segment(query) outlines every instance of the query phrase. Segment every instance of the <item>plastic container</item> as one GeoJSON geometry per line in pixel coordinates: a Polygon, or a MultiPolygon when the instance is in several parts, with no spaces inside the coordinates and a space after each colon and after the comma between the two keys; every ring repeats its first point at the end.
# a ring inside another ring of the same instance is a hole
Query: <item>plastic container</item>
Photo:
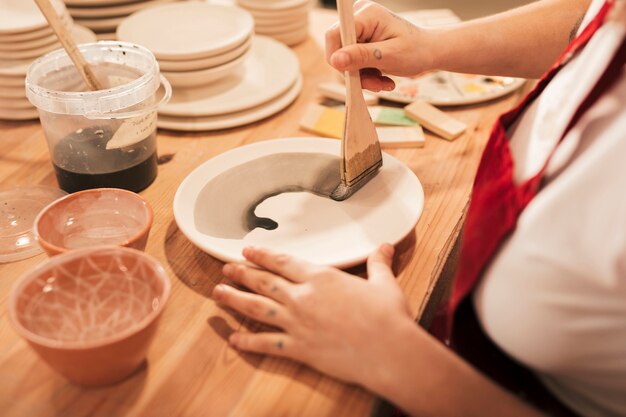
{"type": "Polygon", "coordinates": [[[156,131],[158,106],[171,98],[171,87],[165,78],[160,75],[159,66],[153,54],[144,47],[122,42],[103,41],[79,46],[80,51],[105,89],[94,91],[89,91],[65,51],[56,50],[36,60],[29,68],[26,79],[26,94],[31,103],[37,107],[59,185],[64,191],[71,192],[93,188],[121,188],[136,192],[145,188],[153,182],[157,174],[156,131]],[[162,83],[166,94],[160,99],[156,98],[156,93],[162,83]]]}

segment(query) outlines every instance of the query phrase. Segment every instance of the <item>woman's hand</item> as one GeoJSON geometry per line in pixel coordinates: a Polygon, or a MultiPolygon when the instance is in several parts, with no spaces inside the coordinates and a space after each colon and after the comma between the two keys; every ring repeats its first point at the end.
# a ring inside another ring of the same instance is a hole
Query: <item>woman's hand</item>
{"type": "Polygon", "coordinates": [[[378,4],[367,0],[358,0],[354,5],[354,17],[357,39],[357,44],[341,48],[340,30],[337,23],[326,31],[326,57],[330,65],[340,71],[352,71],[361,70],[362,86],[372,91],[391,90],[396,86],[391,79],[382,75],[381,71],[392,75],[407,76],[414,75],[429,69],[430,55],[426,47],[430,43],[426,40],[428,31],[417,27],[378,4]]]}
{"type": "Polygon", "coordinates": [[[369,280],[361,279],[333,268],[317,266],[262,249],[247,248],[242,252],[247,260],[259,266],[259,269],[241,264],[226,264],[223,271],[227,277],[256,293],[245,292],[223,284],[216,287],[213,294],[216,301],[258,321],[283,329],[285,332],[246,333],[236,332],[231,335],[229,341],[233,347],[242,350],[288,357],[305,363],[323,372],[347,381],[367,386],[380,379],[387,370],[385,359],[390,357],[389,349],[401,339],[401,333],[405,326],[416,327],[410,316],[404,297],[391,270],[394,248],[390,245],[382,245],[367,261],[369,280]]]}

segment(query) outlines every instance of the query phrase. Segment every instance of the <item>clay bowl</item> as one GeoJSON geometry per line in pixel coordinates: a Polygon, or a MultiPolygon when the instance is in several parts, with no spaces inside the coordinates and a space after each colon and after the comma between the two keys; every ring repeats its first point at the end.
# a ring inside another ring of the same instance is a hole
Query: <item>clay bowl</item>
{"type": "Polygon", "coordinates": [[[43,209],[34,222],[34,233],[43,249],[50,257],[70,250],[92,246],[115,245],[144,250],[146,245],[153,218],[153,212],[150,204],[137,194],[126,190],[109,188],[101,188],[82,191],[74,193],[55,201],[43,209]]]}
{"type": "Polygon", "coordinates": [[[71,251],[49,259],[23,276],[13,287],[8,300],[9,319],[16,332],[25,339],[43,360],[73,383],[85,386],[97,386],[115,383],[131,375],[145,360],[148,347],[157,328],[158,320],[170,293],[170,282],[162,266],[153,258],[138,250],[120,247],[110,246],[71,251]]]}

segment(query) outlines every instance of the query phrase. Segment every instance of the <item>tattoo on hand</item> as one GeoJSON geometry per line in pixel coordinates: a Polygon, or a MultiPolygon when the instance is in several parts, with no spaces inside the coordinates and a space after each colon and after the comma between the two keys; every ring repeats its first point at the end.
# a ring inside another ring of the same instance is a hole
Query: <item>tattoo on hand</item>
{"type": "Polygon", "coordinates": [[[277,313],[275,309],[269,309],[266,314],[267,314],[268,317],[274,317],[276,314],[277,313]]]}
{"type": "Polygon", "coordinates": [[[277,292],[278,288],[278,286],[277,285],[273,285],[271,289],[272,294],[273,293],[277,292]]]}
{"type": "Polygon", "coordinates": [[[382,59],[382,52],[378,49],[374,49],[373,53],[375,58],[378,60],[382,59]]]}
{"type": "Polygon", "coordinates": [[[281,349],[283,349],[284,344],[282,339],[279,339],[276,343],[276,348],[280,350],[281,349]]]}

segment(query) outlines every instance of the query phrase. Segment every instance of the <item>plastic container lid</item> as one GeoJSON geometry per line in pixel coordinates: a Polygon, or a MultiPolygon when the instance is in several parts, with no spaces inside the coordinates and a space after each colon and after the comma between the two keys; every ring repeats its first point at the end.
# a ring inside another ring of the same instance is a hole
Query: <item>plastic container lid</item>
{"type": "Polygon", "coordinates": [[[63,68],[68,68],[71,74],[79,75],[64,49],[56,50],[34,61],[28,70],[26,78],[26,94],[30,102],[39,109],[52,113],[71,115],[109,115],[115,118],[115,112],[132,107],[147,100],[151,101],[161,82],[159,76],[159,66],[153,54],[147,49],[141,46],[123,42],[113,41],[99,41],[101,42],[79,45],[78,47],[88,63],[93,65],[106,63],[119,65],[134,69],[141,75],[136,79],[120,86],[97,91],[73,92],[60,91],[44,88],[41,84],[47,77],[63,68]]]}
{"type": "Polygon", "coordinates": [[[41,210],[53,201],[67,194],[59,189],[40,186],[32,186],[0,191],[0,263],[12,262],[34,256],[43,251],[34,238],[33,229],[34,220],[41,210]]]}

